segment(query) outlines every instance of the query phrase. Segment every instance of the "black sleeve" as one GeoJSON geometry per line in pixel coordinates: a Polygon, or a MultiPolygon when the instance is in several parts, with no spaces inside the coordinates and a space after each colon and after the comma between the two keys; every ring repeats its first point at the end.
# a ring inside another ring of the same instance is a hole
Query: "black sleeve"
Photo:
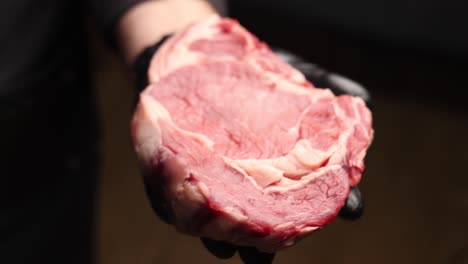
{"type": "Polygon", "coordinates": [[[146,0],[88,0],[88,5],[91,10],[91,12],[93,19],[96,23],[99,30],[104,36],[107,42],[113,47],[115,47],[115,45],[113,37],[115,25],[121,16],[128,10],[135,5],[146,0]]]}

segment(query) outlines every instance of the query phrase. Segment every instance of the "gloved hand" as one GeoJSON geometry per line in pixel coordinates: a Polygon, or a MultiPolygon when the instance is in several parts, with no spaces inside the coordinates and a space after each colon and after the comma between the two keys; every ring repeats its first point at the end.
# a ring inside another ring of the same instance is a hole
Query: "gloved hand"
{"type": "MultiPolygon", "coordinates": [[[[347,94],[361,97],[365,102],[370,107],[370,96],[367,90],[361,85],[345,77],[335,73],[330,72],[314,64],[310,63],[288,51],[273,48],[273,51],[285,61],[303,73],[308,80],[315,86],[319,88],[330,88],[335,95],[347,94]]],[[[224,259],[230,258],[239,252],[240,257],[245,264],[269,264],[273,262],[274,254],[260,252],[256,249],[252,247],[243,247],[235,246],[225,242],[212,240],[205,238],[201,238],[202,243],[210,253],[219,258],[224,259]]],[[[138,93],[144,89],[148,84],[147,75],[148,68],[152,57],[169,36],[167,36],[153,46],[147,48],[137,59],[134,64],[135,82],[138,93]]],[[[346,220],[356,220],[361,217],[364,208],[362,196],[359,188],[356,186],[351,188],[349,195],[343,207],[339,213],[339,217],[346,220]]],[[[163,198],[158,196],[158,191],[153,189],[155,186],[145,182],[146,191],[153,209],[155,212],[164,222],[169,223],[169,219],[166,210],[161,205],[161,199],[163,198]]]]}

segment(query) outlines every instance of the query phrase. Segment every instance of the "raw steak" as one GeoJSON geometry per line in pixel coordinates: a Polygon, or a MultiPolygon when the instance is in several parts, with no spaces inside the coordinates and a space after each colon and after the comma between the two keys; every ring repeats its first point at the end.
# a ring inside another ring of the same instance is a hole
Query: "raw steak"
{"type": "Polygon", "coordinates": [[[318,89],[308,82],[301,73],[279,59],[271,50],[234,20],[215,16],[186,28],[169,39],[160,49],[151,62],[149,74],[150,85],[143,91],[132,123],[133,142],[147,181],[162,199],[162,207],[167,211],[170,221],[178,230],[187,234],[227,241],[239,245],[254,246],[263,251],[273,252],[291,245],[304,236],[332,221],[344,204],[351,186],[358,184],[363,170],[366,151],[372,139],[371,114],[361,99],[345,95],[336,97],[327,89],[318,89]]]}

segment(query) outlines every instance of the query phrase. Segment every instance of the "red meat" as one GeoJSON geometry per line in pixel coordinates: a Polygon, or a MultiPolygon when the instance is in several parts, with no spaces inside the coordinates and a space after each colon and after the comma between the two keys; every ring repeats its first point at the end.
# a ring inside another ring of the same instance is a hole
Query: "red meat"
{"type": "Polygon", "coordinates": [[[148,182],[159,191],[161,202],[178,230],[187,234],[227,241],[239,245],[254,246],[263,251],[273,252],[294,244],[299,239],[333,220],[345,202],[351,186],[358,184],[364,169],[364,158],[373,136],[371,113],[360,98],[345,95],[335,96],[329,89],[318,89],[308,82],[301,73],[279,59],[265,43],[261,42],[234,20],[215,16],[190,26],[169,39],[160,49],[151,62],[149,74],[150,85],[141,93],[139,103],[132,122],[132,135],[135,148],[148,182]]]}

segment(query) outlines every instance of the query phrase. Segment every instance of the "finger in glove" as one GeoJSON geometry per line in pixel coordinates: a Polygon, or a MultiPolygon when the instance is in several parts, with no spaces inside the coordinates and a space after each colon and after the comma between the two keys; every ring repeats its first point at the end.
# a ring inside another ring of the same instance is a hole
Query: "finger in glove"
{"type": "Polygon", "coordinates": [[[209,252],[215,256],[221,259],[227,259],[233,257],[236,252],[236,247],[226,242],[218,241],[213,240],[205,238],[201,238],[202,243],[209,252]]]}
{"type": "Polygon", "coordinates": [[[283,60],[301,72],[312,84],[318,88],[328,88],[336,95],[348,94],[362,98],[368,107],[370,107],[371,101],[370,95],[366,88],[360,84],[344,76],[329,71],[315,64],[309,62],[294,53],[284,50],[276,48],[271,49],[283,60]]]}
{"type": "Polygon", "coordinates": [[[362,215],[364,210],[364,204],[361,192],[357,186],[353,186],[355,187],[351,187],[351,189],[345,204],[339,213],[339,217],[346,220],[355,220],[359,219],[362,215]]]}
{"type": "Polygon", "coordinates": [[[228,259],[234,256],[237,250],[240,257],[244,264],[271,264],[273,260],[275,254],[271,253],[266,253],[258,251],[255,247],[237,247],[233,245],[226,242],[221,241],[217,241],[205,238],[201,238],[202,243],[209,252],[215,256],[221,259],[228,259]]]}
{"type": "Polygon", "coordinates": [[[147,177],[144,177],[144,186],[148,199],[153,210],[160,219],[166,223],[169,224],[171,223],[171,217],[164,198],[162,190],[158,190],[147,180],[147,177]]]}
{"type": "Polygon", "coordinates": [[[271,253],[266,253],[258,251],[256,248],[252,247],[238,247],[239,254],[244,264],[271,264],[273,261],[275,254],[271,253]]]}

